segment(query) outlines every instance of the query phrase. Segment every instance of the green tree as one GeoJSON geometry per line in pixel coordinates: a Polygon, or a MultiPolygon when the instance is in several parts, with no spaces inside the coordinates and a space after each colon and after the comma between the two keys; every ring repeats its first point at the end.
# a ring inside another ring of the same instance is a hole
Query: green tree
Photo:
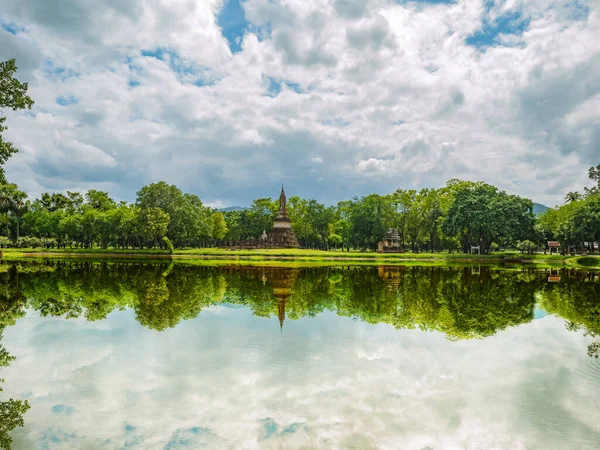
{"type": "Polygon", "coordinates": [[[107,211],[116,207],[116,202],[110,198],[107,192],[90,189],[85,195],[86,203],[91,207],[96,210],[107,211]]]}
{"type": "Polygon", "coordinates": [[[169,224],[170,218],[169,214],[165,212],[160,208],[156,207],[150,207],[141,209],[139,216],[140,226],[140,230],[142,235],[146,241],[151,242],[154,246],[158,246],[158,243],[167,232],[169,224]]]}
{"type": "Polygon", "coordinates": [[[588,170],[588,175],[590,179],[590,180],[594,181],[596,185],[591,189],[595,189],[595,193],[598,193],[600,190],[600,164],[596,165],[598,166],[592,167],[588,170]]]}
{"type": "Polygon", "coordinates": [[[19,239],[20,233],[20,224],[23,214],[27,211],[28,207],[27,198],[27,194],[23,191],[18,190],[14,190],[12,197],[10,201],[10,208],[16,219],[16,241],[20,240],[19,239]]]}
{"type": "Polygon", "coordinates": [[[220,241],[226,237],[228,231],[227,224],[224,217],[223,213],[219,212],[214,212],[212,215],[212,236],[216,241],[220,241]]]}
{"type": "Polygon", "coordinates": [[[582,197],[580,193],[578,192],[568,192],[565,197],[565,201],[568,203],[569,203],[580,200],[582,197]]]}
{"type": "Polygon", "coordinates": [[[43,193],[40,199],[42,206],[49,211],[52,212],[59,210],[63,210],[69,208],[72,203],[70,199],[63,194],[59,193],[55,193],[51,194],[47,193],[43,193]]]}
{"type": "Polygon", "coordinates": [[[142,210],[149,208],[158,208],[169,215],[170,219],[166,235],[176,247],[182,247],[190,245],[201,245],[202,242],[211,237],[212,225],[210,208],[205,207],[197,196],[189,194],[183,194],[181,190],[174,185],[170,185],[162,181],[145,186],[138,191],[136,205],[142,210]]]}
{"type": "MultiPolygon", "coordinates": [[[[22,83],[14,77],[17,67],[15,58],[4,62],[0,62],[0,110],[4,108],[8,108],[14,111],[24,109],[31,109],[34,102],[27,94],[28,84],[22,83]]],[[[7,128],[4,124],[7,117],[0,117],[0,183],[6,183],[5,172],[3,166],[12,154],[19,152],[11,142],[3,140],[2,134],[7,128]]]]}
{"type": "Polygon", "coordinates": [[[442,227],[443,232],[447,235],[457,237],[462,242],[463,250],[468,253],[470,245],[481,245],[482,252],[489,253],[490,246],[493,241],[507,243],[514,242],[519,239],[526,239],[534,235],[534,216],[532,211],[533,203],[529,200],[500,191],[496,187],[483,183],[461,187],[456,193],[442,227]]]}

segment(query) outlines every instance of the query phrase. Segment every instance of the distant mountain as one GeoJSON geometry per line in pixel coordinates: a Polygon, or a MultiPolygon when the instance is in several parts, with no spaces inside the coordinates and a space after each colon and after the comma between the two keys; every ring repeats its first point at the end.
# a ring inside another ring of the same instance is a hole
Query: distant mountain
{"type": "Polygon", "coordinates": [[[538,203],[534,203],[533,206],[533,213],[536,215],[542,214],[543,213],[550,208],[544,205],[538,203]]]}
{"type": "Polygon", "coordinates": [[[239,211],[249,209],[245,207],[235,206],[229,206],[231,207],[227,207],[219,209],[218,211],[222,212],[226,212],[239,211]]]}

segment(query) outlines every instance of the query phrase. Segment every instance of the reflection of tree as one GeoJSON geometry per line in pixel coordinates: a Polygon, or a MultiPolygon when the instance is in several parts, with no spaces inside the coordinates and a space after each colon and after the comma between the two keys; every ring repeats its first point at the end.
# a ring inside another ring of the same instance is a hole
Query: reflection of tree
{"type": "MultiPolygon", "coordinates": [[[[559,315],[566,320],[566,328],[570,331],[583,331],[585,335],[596,337],[600,336],[600,283],[595,280],[596,273],[585,271],[566,271],[561,272],[561,283],[548,284],[541,294],[541,304],[547,312],[559,315]]],[[[600,342],[594,342],[588,348],[588,356],[598,358],[600,354],[600,342]]]]}
{"type": "Polygon", "coordinates": [[[18,426],[24,426],[24,415],[30,408],[28,402],[19,400],[9,399],[10,400],[0,402],[0,448],[7,449],[11,448],[12,439],[8,433],[18,426]]]}
{"type": "Polygon", "coordinates": [[[524,281],[513,275],[495,274],[489,270],[482,270],[480,275],[472,276],[465,270],[460,280],[443,284],[440,291],[441,299],[447,307],[454,322],[452,329],[447,332],[455,338],[488,337],[508,327],[526,323],[532,320],[536,300],[534,296],[541,283],[524,281]]]}
{"type": "MultiPolygon", "coordinates": [[[[19,275],[15,267],[13,267],[6,273],[0,274],[0,343],[2,340],[4,328],[15,324],[18,318],[24,316],[25,312],[23,308],[25,300],[20,290],[19,275]]],[[[23,416],[30,407],[27,401],[10,399],[6,400],[0,400],[0,448],[7,449],[11,448],[12,439],[9,434],[10,431],[19,426],[24,426],[24,421],[23,416]]],[[[8,367],[15,358],[11,356],[4,346],[0,344],[0,368],[8,367]]],[[[0,384],[4,381],[0,377],[0,384]]],[[[0,393],[2,389],[0,385],[0,393]]]]}
{"type": "Polygon", "coordinates": [[[442,331],[451,339],[480,338],[492,335],[500,330],[532,320],[536,291],[542,278],[541,274],[529,282],[511,274],[496,274],[484,267],[476,277],[467,269],[448,269],[421,267],[409,268],[391,268],[381,267],[377,270],[361,270],[336,285],[339,300],[336,306],[338,313],[361,319],[371,323],[386,322],[398,328],[417,328],[442,331]],[[345,293],[338,292],[345,289],[345,293]]]}
{"type": "Polygon", "coordinates": [[[166,276],[158,276],[144,279],[140,287],[138,301],[134,304],[138,320],[142,325],[160,331],[174,326],[182,320],[192,319],[200,313],[202,309],[213,304],[214,300],[220,298],[224,289],[223,276],[218,273],[207,271],[202,271],[201,277],[197,271],[188,268],[179,268],[183,270],[173,270],[166,276]]]}
{"type": "MultiPolygon", "coordinates": [[[[45,315],[69,317],[85,316],[89,320],[103,319],[114,309],[133,308],[140,324],[153,329],[163,330],[174,326],[182,320],[196,317],[204,308],[221,301],[248,306],[256,316],[296,319],[315,315],[325,310],[332,310],[341,315],[372,323],[388,323],[397,328],[417,328],[443,332],[451,339],[484,338],[506,328],[531,321],[537,292],[551,292],[552,287],[546,287],[546,274],[541,271],[497,272],[484,267],[476,273],[467,268],[405,267],[323,267],[306,269],[243,267],[200,267],[176,264],[60,262],[50,267],[39,265],[37,273],[33,264],[25,271],[10,270],[4,285],[0,285],[0,298],[23,298],[16,302],[17,310],[22,311],[21,304],[28,298],[28,304],[45,315]],[[20,276],[20,287],[15,289],[16,275],[20,276]]],[[[565,285],[562,289],[576,289],[565,285]]]]}

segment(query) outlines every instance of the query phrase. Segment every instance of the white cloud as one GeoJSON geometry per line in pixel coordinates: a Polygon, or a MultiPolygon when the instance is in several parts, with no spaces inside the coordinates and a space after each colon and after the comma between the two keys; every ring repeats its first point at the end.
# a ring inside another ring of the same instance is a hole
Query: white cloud
{"type": "Polygon", "coordinates": [[[15,35],[0,29],[0,60],[16,56],[36,102],[34,116],[10,113],[8,137],[23,150],[8,163],[7,174],[34,196],[45,190],[105,188],[116,197],[131,200],[141,185],[164,178],[212,203],[247,204],[255,197],[275,194],[280,181],[290,186],[291,193],[333,202],[349,196],[413,187],[437,186],[453,177],[484,180],[550,205],[561,201],[566,190],[583,189],[588,167],[599,162],[600,129],[594,109],[600,86],[595,79],[600,51],[600,12],[596,1],[496,1],[488,12],[484,0],[432,5],[418,2],[328,0],[247,1],[242,3],[249,25],[239,53],[232,54],[215,20],[224,3],[220,1],[112,1],[102,8],[90,8],[85,0],[72,0],[59,8],[56,1],[30,1],[25,7],[18,0],[6,0],[1,17],[26,29],[15,35]],[[466,43],[466,39],[508,14],[519,14],[528,24],[521,36],[500,29],[493,46],[480,49],[466,43]],[[547,184],[544,177],[566,166],[570,168],[569,181],[547,184]],[[62,170],[64,156],[79,160],[82,171],[62,170]],[[78,99],[76,104],[61,106],[56,103],[58,97],[78,99]],[[267,76],[276,81],[280,90],[268,93],[267,76]],[[91,150],[86,157],[76,152],[70,142],[91,150]],[[163,61],[140,52],[162,50],[163,61]],[[327,171],[316,168],[318,159],[327,161],[327,171]]]}

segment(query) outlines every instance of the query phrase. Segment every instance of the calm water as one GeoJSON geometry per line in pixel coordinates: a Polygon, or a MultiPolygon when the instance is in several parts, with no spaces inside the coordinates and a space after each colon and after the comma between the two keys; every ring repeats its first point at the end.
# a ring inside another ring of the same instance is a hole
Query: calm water
{"type": "Polygon", "coordinates": [[[0,322],[5,327],[1,343],[16,359],[0,372],[5,381],[0,398],[28,399],[31,409],[24,415],[25,427],[13,430],[13,449],[416,449],[597,449],[600,445],[600,360],[593,357],[600,339],[600,275],[590,271],[510,271],[476,267],[454,268],[331,267],[308,269],[208,267],[163,264],[56,262],[0,266],[0,322]]]}

